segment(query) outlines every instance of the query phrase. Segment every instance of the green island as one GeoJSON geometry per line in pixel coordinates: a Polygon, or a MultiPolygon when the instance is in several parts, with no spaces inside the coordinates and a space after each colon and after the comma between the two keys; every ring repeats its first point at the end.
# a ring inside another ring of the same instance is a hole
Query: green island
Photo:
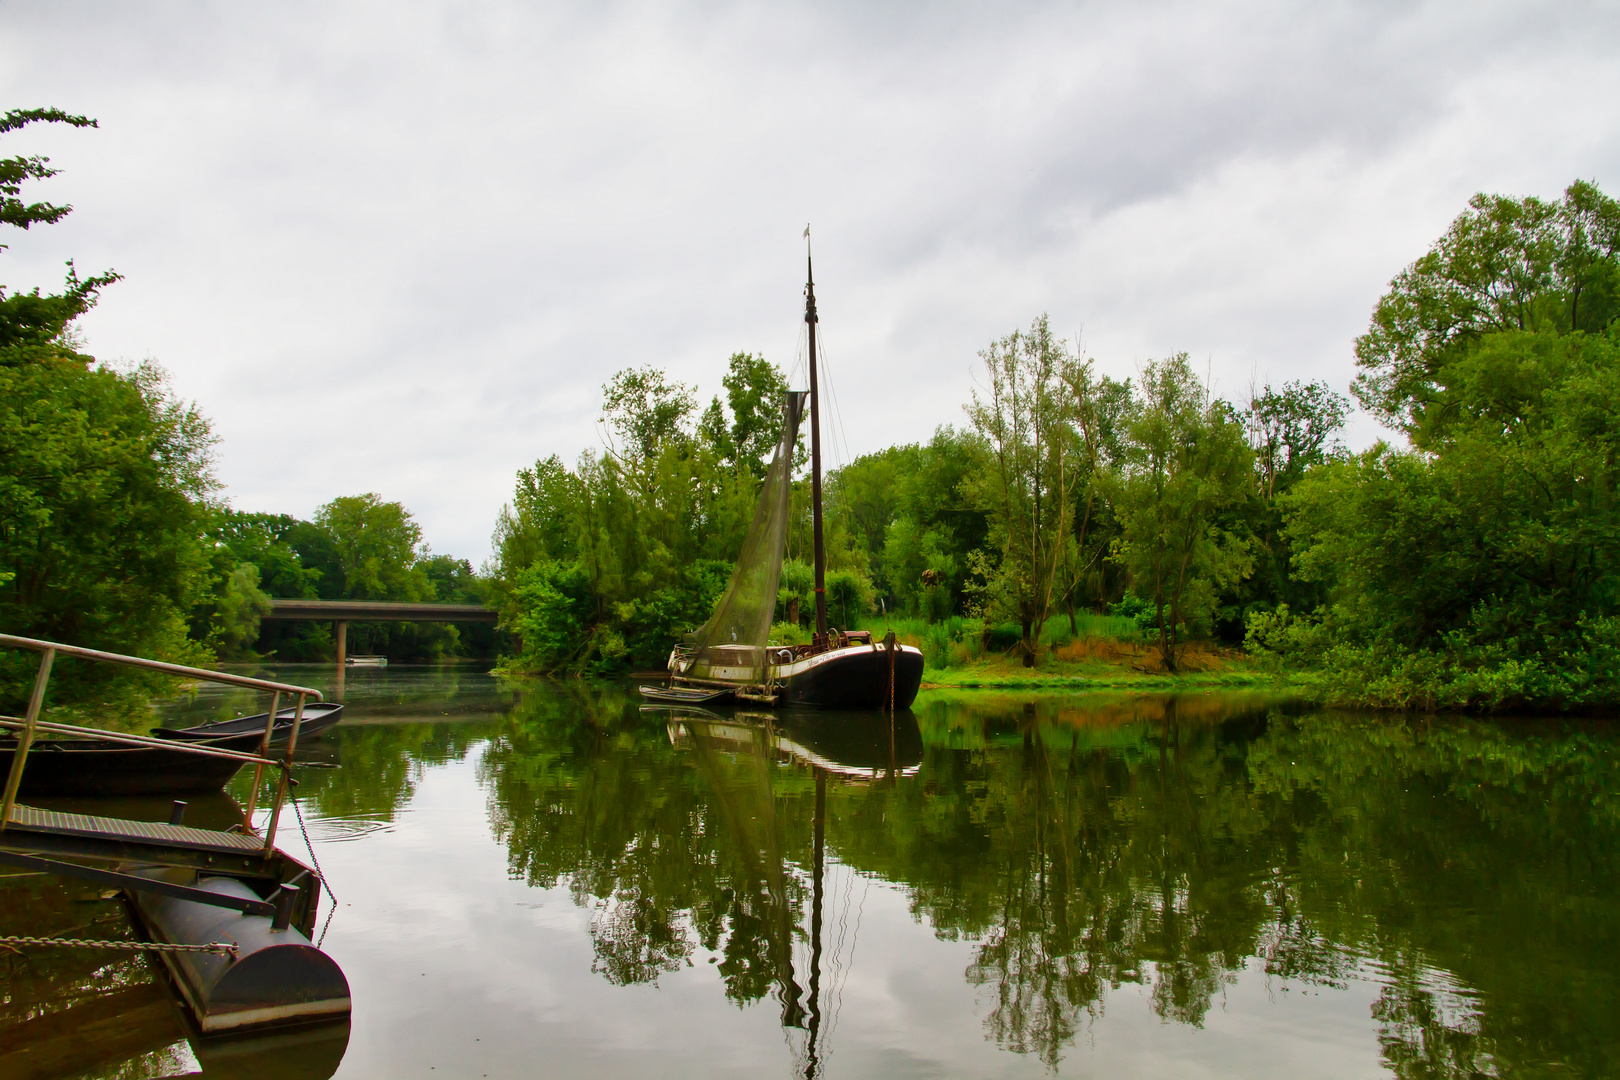
{"type": "MultiPolygon", "coordinates": [[[[1352,347],[1358,371],[1348,398],[1321,382],[1256,386],[1237,401],[1217,396],[1186,353],[1159,358],[1118,380],[1054,333],[1046,317],[979,347],[975,393],[928,440],[861,454],[826,476],[827,601],[835,625],[889,631],[925,652],[929,687],[1174,688],[1280,686],[1330,705],[1427,710],[1594,712],[1620,698],[1620,507],[1620,203],[1580,180],[1555,199],[1480,194],[1390,284],[1352,347]],[[1389,439],[1348,450],[1339,435],[1355,407],[1385,426],[1389,439]]],[[[95,360],[76,323],[120,277],[112,270],[81,276],[70,261],[62,292],[0,291],[0,630],[180,662],[331,659],[335,642],[325,624],[265,621],[275,598],[479,603],[501,613],[498,627],[356,623],[350,650],[401,659],[489,658],[506,674],[611,676],[662,669],[673,643],[708,618],[740,547],[780,423],[784,368],[751,351],[731,354],[710,401],[653,365],[620,370],[603,386],[602,447],[519,470],[510,502],[492,511],[493,555],[484,566],[430,551],[409,509],[374,492],[335,497],[309,519],[232,510],[213,469],[214,438],[202,406],[176,398],[155,361],[127,367],[95,360]]],[[[786,643],[805,640],[811,605],[807,481],[796,481],[774,636],[786,643]]],[[[0,159],[0,217],[19,229],[58,222],[72,208],[30,199],[24,188],[55,173],[44,157],[0,159]]],[[[52,708],[105,710],[153,692],[142,677],[76,670],[53,695],[52,708]]],[[[95,121],[50,108],[6,112],[0,136],[40,123],[91,129],[95,121]]],[[[12,705],[27,691],[30,659],[0,656],[0,694],[12,705]]]]}

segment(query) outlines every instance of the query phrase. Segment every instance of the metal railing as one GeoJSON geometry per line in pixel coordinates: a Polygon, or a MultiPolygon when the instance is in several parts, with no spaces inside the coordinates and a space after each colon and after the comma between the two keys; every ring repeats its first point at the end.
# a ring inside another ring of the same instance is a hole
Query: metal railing
{"type": "Polygon", "coordinates": [[[307,699],[322,700],[320,691],[310,688],[0,633],[0,645],[33,650],[42,654],[25,717],[0,717],[0,728],[18,730],[20,734],[0,802],[0,832],[8,826],[30,749],[37,733],[77,735],[114,743],[197,755],[230,758],[255,765],[255,774],[244,815],[243,829],[252,833],[252,818],[266,766],[279,767],[280,773],[264,840],[264,855],[272,854],[280,813],[286,798],[292,761],[307,699]],[[54,659],[58,654],[268,692],[272,695],[264,733],[257,754],[206,745],[48,722],[39,720],[54,659]],[[269,749],[283,694],[297,697],[292,727],[283,757],[270,758],[269,749]]]}

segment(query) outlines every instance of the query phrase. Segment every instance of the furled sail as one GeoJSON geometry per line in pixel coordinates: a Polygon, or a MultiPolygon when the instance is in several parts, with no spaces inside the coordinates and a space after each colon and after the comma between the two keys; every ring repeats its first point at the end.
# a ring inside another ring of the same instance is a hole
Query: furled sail
{"type": "Polygon", "coordinates": [[[689,639],[684,649],[687,670],[694,665],[713,668],[745,668],[755,672],[755,682],[764,683],[767,673],[767,644],[775,611],[788,522],[794,452],[798,430],[808,393],[792,390],[785,395],[782,430],[738,561],[726,590],[709,620],[689,639]]]}

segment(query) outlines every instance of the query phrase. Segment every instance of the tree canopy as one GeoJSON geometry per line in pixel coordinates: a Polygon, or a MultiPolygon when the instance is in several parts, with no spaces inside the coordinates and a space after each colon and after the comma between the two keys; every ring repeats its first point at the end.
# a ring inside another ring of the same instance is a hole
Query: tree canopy
{"type": "Polygon", "coordinates": [[[1587,181],[1576,181],[1558,201],[1479,194],[1428,252],[1397,275],[1375,309],[1370,327],[1355,343],[1356,362],[1363,370],[1354,387],[1362,406],[1399,426],[1421,447],[1450,417],[1444,399],[1451,364],[1477,346],[1485,336],[1503,332],[1602,333],[1620,317],[1620,204],[1587,181]]]}

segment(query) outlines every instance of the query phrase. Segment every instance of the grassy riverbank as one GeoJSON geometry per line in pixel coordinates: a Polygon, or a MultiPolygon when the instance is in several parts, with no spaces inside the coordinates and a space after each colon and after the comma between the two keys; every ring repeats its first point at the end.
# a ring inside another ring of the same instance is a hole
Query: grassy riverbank
{"type": "Polygon", "coordinates": [[[1280,685],[1277,677],[1254,669],[1245,662],[1234,661],[1213,669],[1172,673],[1140,670],[1127,665],[1100,663],[1051,663],[1036,669],[1026,668],[1015,661],[999,658],[964,667],[925,672],[923,686],[927,689],[1065,689],[1118,689],[1157,690],[1191,688],[1262,688],[1280,685]]]}
{"type": "MultiPolygon", "coordinates": [[[[958,617],[940,621],[880,617],[858,620],[855,625],[879,638],[892,630],[901,643],[921,648],[926,660],[924,688],[1079,689],[1112,688],[1150,690],[1216,687],[1266,687],[1280,685],[1277,676],[1260,670],[1241,652],[1201,642],[1186,647],[1178,672],[1165,672],[1156,645],[1132,619],[1080,612],[1072,624],[1066,614],[1052,617],[1041,630],[1038,665],[1025,667],[1016,647],[1019,631],[1011,624],[987,627],[979,620],[958,617]]],[[[778,624],[772,636],[785,641],[809,640],[807,632],[799,629],[778,624]]]]}

